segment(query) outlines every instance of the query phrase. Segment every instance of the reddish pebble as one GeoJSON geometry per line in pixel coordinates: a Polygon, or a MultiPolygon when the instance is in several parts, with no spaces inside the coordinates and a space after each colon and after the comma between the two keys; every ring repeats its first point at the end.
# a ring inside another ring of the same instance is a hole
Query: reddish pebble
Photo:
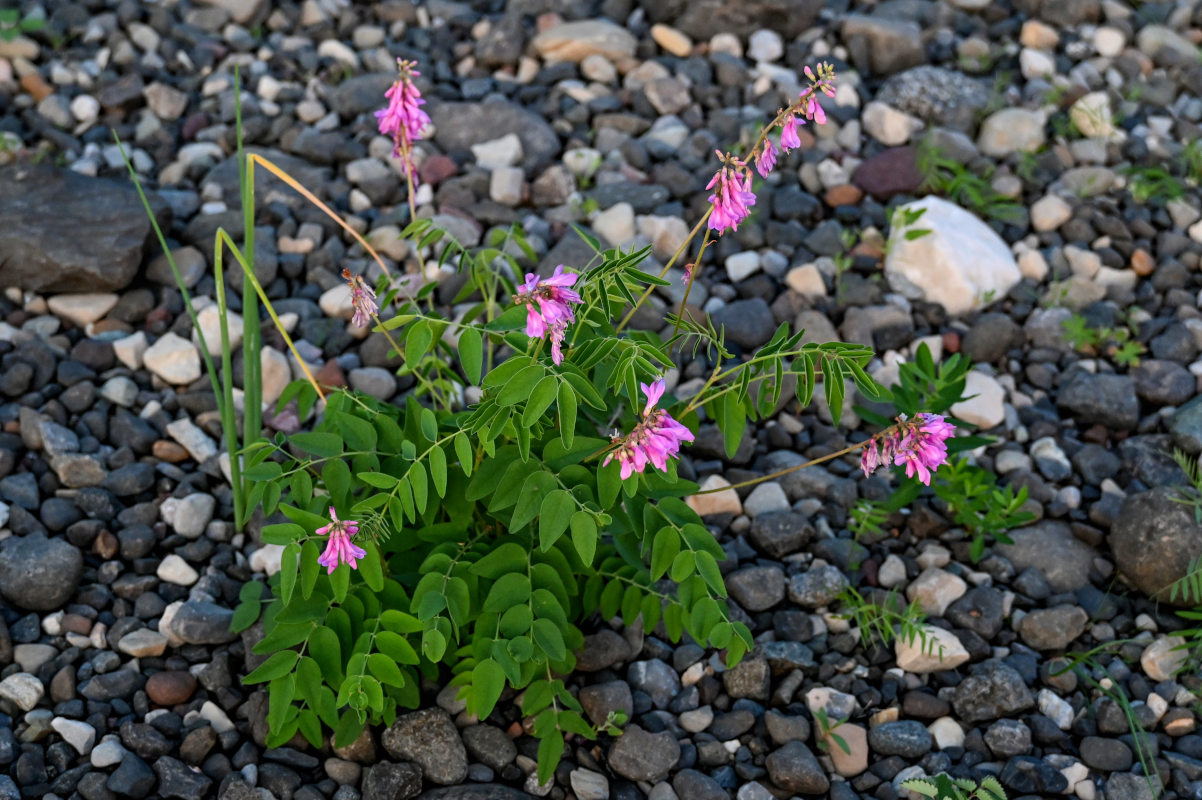
{"type": "Polygon", "coordinates": [[[857,205],[863,197],[863,191],[854,185],[850,184],[844,184],[829,188],[824,196],[824,200],[828,206],[832,207],[852,205],[857,205]]]}
{"type": "Polygon", "coordinates": [[[942,334],[943,349],[950,354],[958,353],[961,344],[959,332],[949,331],[942,334]]]}
{"type": "Polygon", "coordinates": [[[1150,276],[1155,270],[1156,266],[1155,261],[1151,255],[1145,249],[1137,248],[1132,254],[1130,260],[1130,265],[1133,271],[1142,276],[1150,276]]]}
{"type": "Polygon", "coordinates": [[[427,157],[423,162],[419,170],[420,177],[423,183],[435,185],[457,174],[458,167],[454,160],[447,156],[440,154],[427,157]]]}
{"type": "Polygon", "coordinates": [[[314,378],[321,386],[329,388],[342,388],[348,385],[345,375],[339,364],[335,361],[331,359],[321,366],[314,374],[314,378]]]}
{"type": "Polygon", "coordinates": [[[53,93],[53,87],[45,81],[39,73],[35,71],[31,71],[21,76],[20,81],[21,87],[32,96],[35,102],[40,102],[53,93]]]}
{"type": "Polygon", "coordinates": [[[196,679],[187,671],[165,671],[152,674],[147,682],[145,688],[148,696],[156,705],[169,706],[181,704],[187,702],[193,694],[196,688],[196,679]]]}

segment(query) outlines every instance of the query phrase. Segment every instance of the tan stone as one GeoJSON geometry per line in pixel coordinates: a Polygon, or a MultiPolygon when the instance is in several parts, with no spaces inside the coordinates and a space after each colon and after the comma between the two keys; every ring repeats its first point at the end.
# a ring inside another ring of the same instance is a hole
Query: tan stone
{"type": "Polygon", "coordinates": [[[692,53],[693,42],[686,34],[670,26],[661,23],[653,25],[650,32],[653,39],[664,51],[681,58],[687,57],[692,53]]]}
{"type": "Polygon", "coordinates": [[[827,752],[833,762],[835,770],[841,777],[850,778],[867,771],[869,750],[866,731],[862,726],[853,724],[842,724],[831,729],[825,739],[828,746],[827,752]],[[847,752],[833,739],[835,735],[839,736],[847,746],[847,752]]]}
{"type": "MultiPolygon", "coordinates": [[[[742,513],[742,505],[737,493],[733,488],[708,494],[699,494],[686,497],[686,503],[700,516],[704,516],[727,513],[736,514],[742,513]]],[[[716,475],[710,475],[699,485],[702,491],[718,490],[731,486],[729,482],[720,476],[716,475]]]]}

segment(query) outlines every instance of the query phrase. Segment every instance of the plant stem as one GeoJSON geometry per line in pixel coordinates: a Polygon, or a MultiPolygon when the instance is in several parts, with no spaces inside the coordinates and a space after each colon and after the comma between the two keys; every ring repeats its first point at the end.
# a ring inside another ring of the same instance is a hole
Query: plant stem
{"type": "Polygon", "coordinates": [[[697,492],[693,495],[701,495],[715,493],[732,489],[736,489],[757,484],[761,482],[773,479],[798,470],[826,462],[855,451],[872,442],[871,438],[857,444],[852,445],[833,453],[759,477],[727,486],[697,492]]]}

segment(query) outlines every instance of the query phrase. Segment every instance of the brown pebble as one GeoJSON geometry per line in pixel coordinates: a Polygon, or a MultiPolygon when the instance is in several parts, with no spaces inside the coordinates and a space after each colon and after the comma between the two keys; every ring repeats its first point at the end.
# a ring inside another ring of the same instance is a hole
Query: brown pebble
{"type": "Polygon", "coordinates": [[[40,102],[53,93],[53,87],[45,81],[39,73],[35,71],[31,71],[20,77],[20,84],[23,89],[31,95],[36,102],[40,102]]]}
{"type": "Polygon", "coordinates": [[[845,184],[832,187],[825,192],[824,199],[825,203],[830,207],[834,207],[848,205],[857,205],[863,197],[863,191],[855,185],[849,184],[845,184]]]}
{"type": "Polygon", "coordinates": [[[93,544],[94,552],[103,559],[108,560],[113,558],[117,555],[119,548],[119,542],[115,535],[107,530],[102,530],[97,536],[93,544]]]}
{"type": "Polygon", "coordinates": [[[167,440],[157,440],[152,447],[152,453],[156,459],[170,463],[178,463],[188,459],[189,455],[185,448],[178,444],[167,440]]]}
{"type": "Polygon", "coordinates": [[[1142,276],[1150,276],[1155,270],[1156,266],[1154,258],[1144,248],[1137,248],[1132,254],[1130,260],[1130,265],[1133,271],[1142,276]]]}
{"type": "Polygon", "coordinates": [[[60,628],[65,633],[74,633],[85,636],[90,635],[94,622],[81,614],[68,613],[63,615],[60,621],[60,628]]]}
{"type": "Polygon", "coordinates": [[[74,669],[71,665],[66,665],[55,673],[50,682],[50,691],[51,699],[57,703],[66,702],[74,699],[76,687],[76,677],[74,669]]]}
{"type": "Polygon", "coordinates": [[[187,702],[195,692],[197,681],[188,671],[173,670],[160,672],[151,675],[147,681],[145,689],[150,700],[158,705],[171,706],[187,702]]]}
{"type": "Polygon", "coordinates": [[[133,333],[133,327],[127,323],[116,319],[106,318],[93,323],[91,330],[93,335],[110,332],[133,333]]]}
{"type": "Polygon", "coordinates": [[[428,157],[423,161],[419,171],[422,182],[431,185],[435,185],[455,175],[458,171],[458,167],[452,158],[444,155],[437,154],[428,157]]]}

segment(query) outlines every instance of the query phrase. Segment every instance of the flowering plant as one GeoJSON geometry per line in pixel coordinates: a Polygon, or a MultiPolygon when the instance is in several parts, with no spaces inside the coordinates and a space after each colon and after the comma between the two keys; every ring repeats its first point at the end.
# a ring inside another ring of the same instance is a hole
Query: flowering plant
{"type": "MultiPolygon", "coordinates": [[[[651,251],[606,249],[582,231],[595,253],[590,263],[556,267],[549,276],[527,268],[515,253],[534,259],[520,228],[493,232],[485,247],[470,252],[420,218],[402,233],[467,276],[454,319],[438,314],[430,300],[434,284],[403,294],[385,269],[375,289],[347,272],[355,323],[385,335],[417,383],[402,407],[311,383],[295,382],[280,399],[305,419],[320,401],[324,412],[312,431],[258,443],[245,451],[245,471],[266,514],[284,518],[262,528],[262,541],[281,548],[281,567],[269,582],[246,585],[234,624],[244,630],[262,616],[265,635],[253,650],[270,656],[245,679],[269,684],[268,744],[275,747],[299,735],[318,747],[329,727],[337,747],[352,743],[370,723],[391,723],[400,710],[418,705],[420,680],[448,667],[468,713],[486,719],[507,691],[520,692],[521,710],[540,743],[538,781],[548,780],[570,735],[596,736],[610,721],[588,718],[565,682],[584,639],[582,624],[594,616],[719,648],[732,666],[754,645],[749,628],[728,614],[721,564],[728,556],[696,510],[701,487],[677,460],[703,418],[717,423],[729,456],[737,450],[748,421],[768,418],[782,406],[786,389],[808,407],[819,385],[831,418],[838,425],[848,380],[869,400],[886,396],[865,371],[873,351],[857,344],[805,342],[783,324],[762,348],[741,359],[727,349],[723,332],[683,307],[669,318],[671,336],[629,330],[628,322],[709,220],[694,264],[700,267],[710,236],[735,227],[755,200],[750,162],[763,175],[776,163],[768,132],[780,125],[782,152],[798,145],[795,128],[803,119],[824,120],[815,95],[829,91],[833,74],[824,66],[797,102],[777,115],[743,160],[729,155],[712,183],[711,209],[658,275],[640,269],[651,251]],[[679,352],[704,347],[714,366],[708,377],[677,385],[675,377],[679,352]]],[[[938,468],[951,427],[939,416],[905,421],[875,439],[817,459],[814,463],[846,455],[869,442],[876,459],[923,472],[938,468]]],[[[424,126],[410,63],[378,120],[393,136],[407,175],[412,176],[412,146],[424,126]]]]}

